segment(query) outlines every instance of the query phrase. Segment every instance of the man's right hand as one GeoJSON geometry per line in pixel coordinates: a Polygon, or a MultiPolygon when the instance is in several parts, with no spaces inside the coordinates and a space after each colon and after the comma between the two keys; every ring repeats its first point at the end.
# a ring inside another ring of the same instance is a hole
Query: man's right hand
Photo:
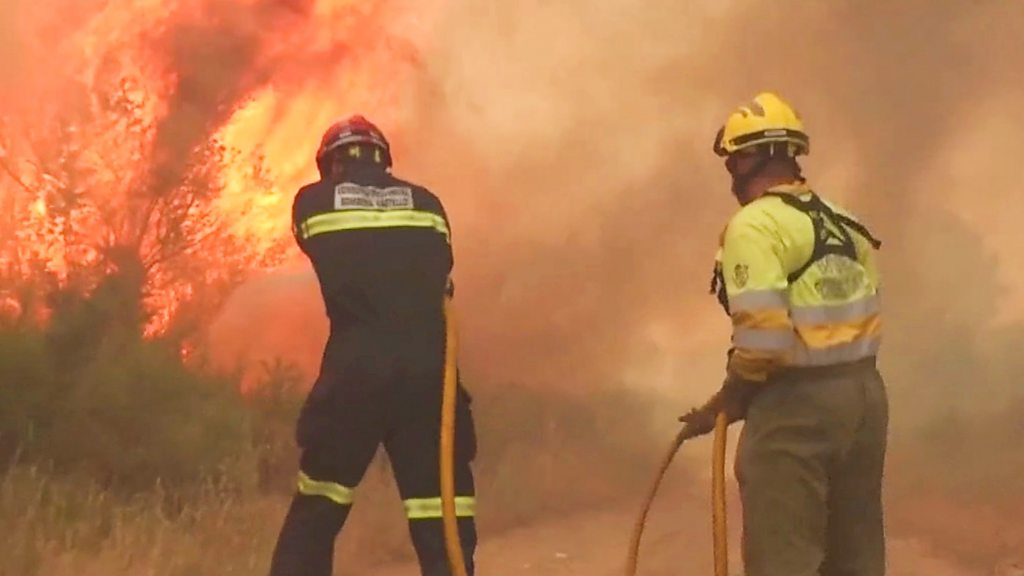
{"type": "Polygon", "coordinates": [[[698,436],[707,434],[714,430],[716,421],[716,414],[708,404],[703,407],[691,409],[687,414],[680,416],[678,420],[686,425],[689,430],[694,436],[698,436]]]}
{"type": "Polygon", "coordinates": [[[727,415],[727,422],[731,424],[746,417],[747,409],[753,397],[760,389],[760,385],[731,377],[727,377],[721,389],[701,407],[693,409],[685,415],[679,417],[679,421],[685,423],[690,429],[694,436],[704,435],[714,430],[718,413],[724,411],[727,415]]]}

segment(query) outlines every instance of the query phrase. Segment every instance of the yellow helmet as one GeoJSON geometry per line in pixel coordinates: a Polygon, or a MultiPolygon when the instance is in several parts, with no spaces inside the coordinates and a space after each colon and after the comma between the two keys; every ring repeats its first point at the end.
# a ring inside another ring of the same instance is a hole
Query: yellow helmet
{"type": "Polygon", "coordinates": [[[795,109],[773,93],[763,92],[755,97],[750,103],[740,107],[730,115],[725,124],[717,134],[713,151],[720,156],[728,156],[741,150],[765,144],[780,143],[788,144],[785,150],[786,154],[791,157],[809,153],[809,138],[804,131],[803,123],[795,109]]]}

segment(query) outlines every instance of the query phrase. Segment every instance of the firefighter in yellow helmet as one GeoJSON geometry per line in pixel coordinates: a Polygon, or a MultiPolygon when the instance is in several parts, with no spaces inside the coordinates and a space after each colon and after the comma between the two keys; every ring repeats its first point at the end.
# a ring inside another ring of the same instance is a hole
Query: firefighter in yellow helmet
{"type": "Polygon", "coordinates": [[[733,179],[732,190],[741,207],[723,231],[712,287],[731,319],[733,330],[725,381],[720,391],[705,405],[680,419],[705,431],[712,429],[715,413],[725,409],[731,422],[746,419],[735,459],[743,506],[743,554],[746,576],[883,576],[885,567],[882,497],[882,478],[887,439],[888,403],[885,385],[875,365],[880,342],[879,273],[873,256],[880,243],[852,215],[813,192],[802,176],[796,157],[809,152],[809,140],[797,111],[773,93],[763,93],[730,115],[713,145],[733,179]]]}

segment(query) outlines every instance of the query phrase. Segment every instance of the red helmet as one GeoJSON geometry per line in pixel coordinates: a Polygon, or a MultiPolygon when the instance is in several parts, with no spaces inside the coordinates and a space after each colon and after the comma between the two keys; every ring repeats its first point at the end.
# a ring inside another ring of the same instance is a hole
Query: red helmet
{"type": "Polygon", "coordinates": [[[391,166],[390,146],[382,131],[374,124],[361,115],[358,114],[332,124],[323,135],[316,157],[317,166],[324,174],[327,159],[333,151],[347,145],[367,145],[379,148],[383,153],[383,161],[386,168],[391,166]]]}

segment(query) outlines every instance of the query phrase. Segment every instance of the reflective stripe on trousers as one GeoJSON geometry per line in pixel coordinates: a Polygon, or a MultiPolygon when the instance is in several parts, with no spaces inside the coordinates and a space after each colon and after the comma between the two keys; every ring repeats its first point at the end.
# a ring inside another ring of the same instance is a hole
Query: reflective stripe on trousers
{"type": "Polygon", "coordinates": [[[318,496],[326,498],[339,505],[352,505],[354,493],[353,489],[335,482],[314,480],[304,472],[300,471],[297,486],[297,491],[301,494],[308,496],[318,496]]]}
{"type": "MultiPolygon", "coordinates": [[[[443,517],[443,506],[441,497],[434,498],[424,498],[408,499],[403,502],[409,520],[439,519],[443,517]]],[[[456,517],[466,518],[475,516],[476,500],[474,496],[456,496],[455,501],[456,517]]]]}

